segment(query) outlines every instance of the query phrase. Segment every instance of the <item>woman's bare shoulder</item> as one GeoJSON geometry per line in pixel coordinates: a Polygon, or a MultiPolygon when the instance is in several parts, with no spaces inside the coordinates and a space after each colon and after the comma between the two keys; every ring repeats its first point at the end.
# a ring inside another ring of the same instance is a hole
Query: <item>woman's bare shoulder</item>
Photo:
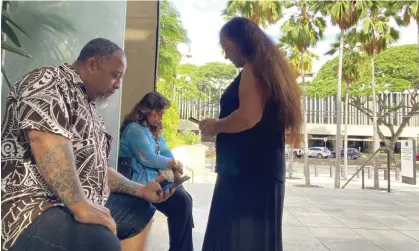
{"type": "Polygon", "coordinates": [[[251,82],[256,81],[256,80],[253,69],[253,65],[249,63],[248,63],[244,65],[242,73],[242,78],[245,78],[246,81],[250,81],[251,82]]]}

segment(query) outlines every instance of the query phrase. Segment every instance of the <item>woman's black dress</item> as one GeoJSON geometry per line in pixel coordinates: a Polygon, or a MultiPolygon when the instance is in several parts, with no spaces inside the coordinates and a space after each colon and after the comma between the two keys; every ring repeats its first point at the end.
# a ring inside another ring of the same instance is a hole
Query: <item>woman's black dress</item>
{"type": "MultiPolygon", "coordinates": [[[[256,126],[246,131],[232,134],[222,133],[217,136],[216,145],[216,170],[218,174],[213,196],[203,247],[203,251],[282,251],[282,220],[285,184],[285,153],[284,128],[280,121],[278,113],[278,106],[269,102],[265,107],[262,119],[256,126]]],[[[226,117],[239,107],[239,89],[241,72],[223,94],[220,101],[221,107],[220,118],[226,117]]]]}

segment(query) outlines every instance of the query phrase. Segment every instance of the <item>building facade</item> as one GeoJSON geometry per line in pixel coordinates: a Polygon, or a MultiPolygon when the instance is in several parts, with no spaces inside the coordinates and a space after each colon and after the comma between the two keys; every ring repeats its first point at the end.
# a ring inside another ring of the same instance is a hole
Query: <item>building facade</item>
{"type": "MultiPolygon", "coordinates": [[[[307,128],[309,136],[309,146],[325,146],[334,150],[336,130],[336,120],[337,116],[336,107],[336,96],[330,96],[326,98],[315,98],[305,97],[306,101],[306,106],[307,128]]],[[[371,118],[352,105],[348,106],[348,118],[347,132],[344,131],[345,115],[345,105],[343,101],[342,106],[342,135],[348,134],[349,147],[354,147],[363,151],[371,151],[372,147],[372,143],[373,127],[371,118]]],[[[189,101],[178,99],[180,118],[183,120],[180,126],[180,130],[197,130],[196,125],[186,120],[190,117],[194,117],[199,119],[205,117],[217,118],[219,113],[219,104],[214,102],[212,103],[203,100],[193,101],[189,101]]],[[[409,115],[410,109],[409,104],[418,96],[413,96],[408,93],[392,93],[390,94],[382,94],[379,99],[383,100],[382,106],[395,106],[401,103],[404,105],[396,112],[388,114],[378,110],[377,118],[382,119],[387,123],[392,124],[394,132],[397,132],[404,119],[409,115]]],[[[399,140],[411,138],[419,139],[419,113],[415,113],[410,119],[400,136],[399,140]]],[[[379,128],[385,137],[392,137],[391,130],[382,123],[379,128]]],[[[365,109],[371,109],[371,102],[366,97],[359,99],[365,109]]],[[[399,152],[399,146],[396,146],[396,152],[399,152]]],[[[413,102],[419,103],[419,100],[413,102]]]]}

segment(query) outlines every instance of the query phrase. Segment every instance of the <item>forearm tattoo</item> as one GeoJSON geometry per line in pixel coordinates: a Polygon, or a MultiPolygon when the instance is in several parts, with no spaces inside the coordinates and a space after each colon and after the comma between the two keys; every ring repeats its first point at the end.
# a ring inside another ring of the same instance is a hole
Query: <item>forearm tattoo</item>
{"type": "Polygon", "coordinates": [[[61,145],[56,145],[49,148],[40,155],[38,159],[37,164],[39,170],[47,183],[65,205],[69,206],[74,203],[79,202],[85,198],[74,164],[74,158],[69,150],[69,146],[66,144],[61,145]]]}
{"type": "Polygon", "coordinates": [[[109,168],[108,175],[108,184],[112,192],[116,192],[123,193],[135,196],[138,196],[136,189],[136,184],[133,182],[129,180],[111,168],[109,168]]]}

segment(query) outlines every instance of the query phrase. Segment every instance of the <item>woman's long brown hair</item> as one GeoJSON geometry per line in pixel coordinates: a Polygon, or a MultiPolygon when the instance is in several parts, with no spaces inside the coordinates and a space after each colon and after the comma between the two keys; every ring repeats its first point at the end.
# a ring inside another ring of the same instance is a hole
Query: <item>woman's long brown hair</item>
{"type": "Polygon", "coordinates": [[[127,125],[132,122],[137,122],[144,126],[148,127],[155,137],[159,137],[161,134],[162,126],[153,126],[147,123],[147,115],[153,111],[153,110],[157,111],[161,111],[170,107],[170,101],[164,96],[157,92],[150,92],[145,95],[134,107],[129,113],[125,116],[120,128],[120,135],[127,125]]]}
{"type": "Polygon", "coordinates": [[[293,146],[296,146],[300,144],[302,124],[303,119],[302,115],[301,96],[301,90],[296,81],[297,79],[293,69],[282,52],[277,47],[261,29],[258,25],[249,19],[241,17],[235,17],[229,21],[222,27],[221,31],[227,38],[238,46],[242,55],[252,66],[253,72],[259,81],[263,90],[265,101],[273,100],[279,107],[280,115],[280,120],[283,124],[287,134],[287,142],[293,146]]]}

